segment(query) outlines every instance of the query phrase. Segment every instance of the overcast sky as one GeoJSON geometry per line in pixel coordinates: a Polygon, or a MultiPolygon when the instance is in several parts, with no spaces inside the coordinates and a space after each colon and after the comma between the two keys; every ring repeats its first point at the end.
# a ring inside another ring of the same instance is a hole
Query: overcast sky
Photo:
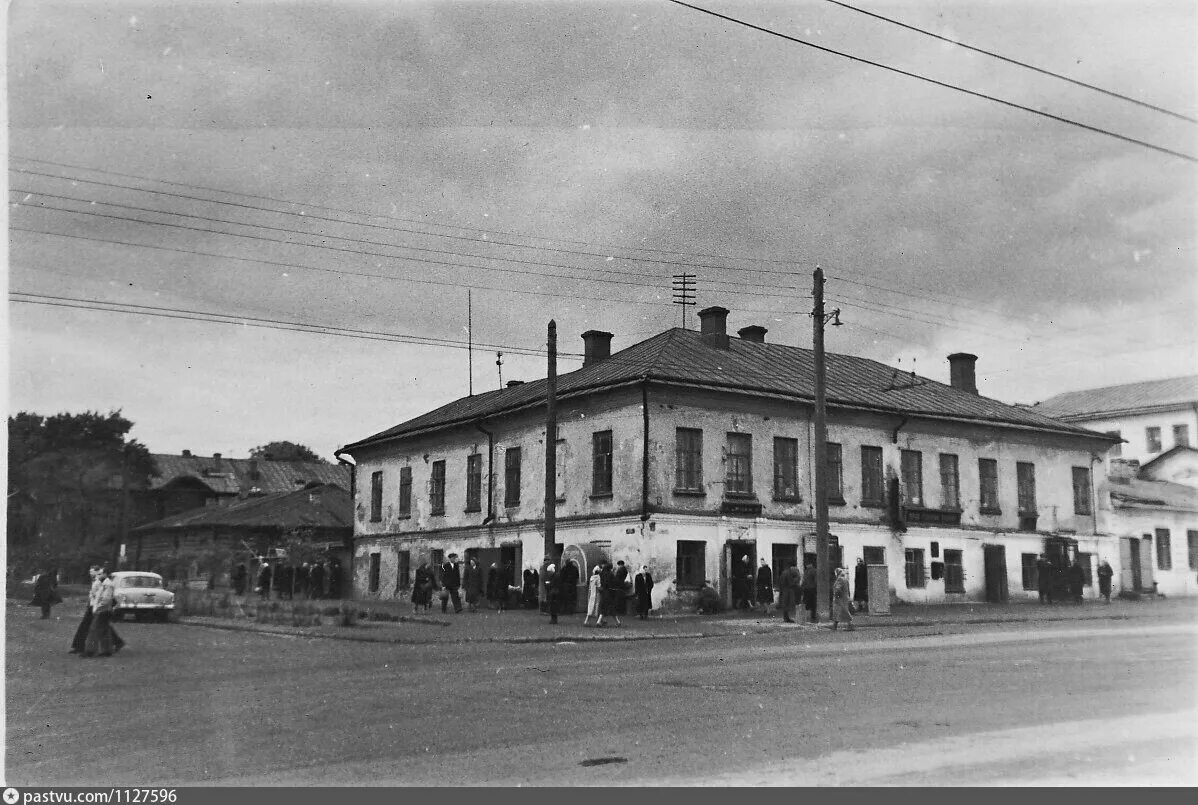
{"type": "MultiPolygon", "coordinates": [[[[10,409],[52,412],[122,409],[151,451],[245,454],[255,445],[286,438],[324,454],[468,393],[467,288],[472,302],[475,392],[499,387],[495,351],[503,350],[503,380],[543,377],[546,322],[557,319],[563,372],[579,367],[583,330],[610,330],[615,351],[682,322],[670,299],[671,274],[696,273],[698,306],[727,306],[730,330],[761,323],[773,342],[810,347],[811,271],[817,263],[828,273],[827,294],[846,326],[829,331],[828,349],[877,359],[946,382],[948,352],[976,352],[981,393],[1009,402],[1034,402],[1062,391],[1191,373],[1195,366],[1195,163],[744,28],[664,1],[519,3],[12,2],[8,14],[9,290],[19,298],[145,305],[138,314],[10,302],[10,409]],[[439,339],[438,346],[145,315],[149,307],[439,339]]],[[[1197,116],[1193,2],[886,2],[863,0],[852,4],[1193,118],[1197,116]]],[[[820,0],[767,3],[698,0],[697,4],[820,45],[1193,155],[1196,124],[986,57],[820,0]]]]}

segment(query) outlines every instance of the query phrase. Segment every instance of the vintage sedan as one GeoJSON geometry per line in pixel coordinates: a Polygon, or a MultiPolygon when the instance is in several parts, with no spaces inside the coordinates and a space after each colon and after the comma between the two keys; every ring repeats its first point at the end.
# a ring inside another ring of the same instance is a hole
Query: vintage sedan
{"type": "Polygon", "coordinates": [[[126,614],[131,613],[139,620],[154,618],[166,622],[174,608],[174,593],[165,589],[162,578],[159,574],[143,571],[119,571],[112,574],[115,596],[113,618],[118,620],[126,614]]]}

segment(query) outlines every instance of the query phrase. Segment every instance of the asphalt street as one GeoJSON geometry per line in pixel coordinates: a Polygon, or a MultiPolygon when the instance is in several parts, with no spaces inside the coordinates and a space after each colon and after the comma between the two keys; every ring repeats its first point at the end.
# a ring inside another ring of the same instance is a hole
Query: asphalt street
{"type": "Polygon", "coordinates": [[[28,607],[7,607],[6,782],[12,785],[743,785],[1194,784],[1198,748],[1195,676],[1197,633],[1192,619],[989,625],[888,633],[799,631],[699,639],[589,643],[396,645],[270,635],[173,624],[121,624],[129,648],[112,658],[81,659],[66,653],[75,618],[40,621],[28,607]]]}

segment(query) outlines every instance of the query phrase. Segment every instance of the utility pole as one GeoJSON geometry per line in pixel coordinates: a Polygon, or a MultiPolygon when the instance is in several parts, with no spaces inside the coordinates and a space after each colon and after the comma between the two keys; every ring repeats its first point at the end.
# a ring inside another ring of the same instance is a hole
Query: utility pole
{"type": "Polygon", "coordinates": [[[472,290],[468,288],[468,324],[467,328],[468,340],[468,395],[473,397],[473,355],[472,332],[472,290]]]}
{"type": "Polygon", "coordinates": [[[557,429],[556,406],[556,375],[557,337],[555,320],[551,320],[548,325],[547,396],[547,407],[545,457],[544,543],[544,554],[547,559],[554,556],[556,541],[556,440],[557,429]]]}
{"type": "Polygon", "coordinates": [[[686,330],[687,322],[687,307],[696,306],[694,291],[696,274],[685,273],[673,275],[673,304],[682,306],[682,327],[686,330]]]}
{"type": "Polygon", "coordinates": [[[830,558],[829,554],[826,403],[826,369],[824,339],[824,328],[830,319],[834,325],[839,325],[839,309],[825,315],[823,291],[825,281],[822,269],[818,265],[814,272],[813,295],[814,300],[813,321],[813,341],[815,370],[814,455],[817,593],[816,611],[825,618],[830,612],[830,558]]]}

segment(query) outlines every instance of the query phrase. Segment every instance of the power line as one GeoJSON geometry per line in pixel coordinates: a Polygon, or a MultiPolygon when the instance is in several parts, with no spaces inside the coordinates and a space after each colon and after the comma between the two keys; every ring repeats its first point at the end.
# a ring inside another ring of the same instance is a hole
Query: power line
{"type": "Polygon", "coordinates": [[[972,96],[990,101],[1069,125],[1192,162],[1198,162],[1197,157],[1104,129],[966,88],[823,46],[736,18],[678,0],[666,0],[671,3],[735,24],[818,50],[882,69],[972,96]]]}
{"type": "Polygon", "coordinates": [[[841,7],[957,46],[975,52],[1021,67],[1088,89],[1119,99],[1186,121],[1198,123],[1198,119],[1161,107],[1033,65],[920,28],[837,0],[825,1],[841,7]]]}

